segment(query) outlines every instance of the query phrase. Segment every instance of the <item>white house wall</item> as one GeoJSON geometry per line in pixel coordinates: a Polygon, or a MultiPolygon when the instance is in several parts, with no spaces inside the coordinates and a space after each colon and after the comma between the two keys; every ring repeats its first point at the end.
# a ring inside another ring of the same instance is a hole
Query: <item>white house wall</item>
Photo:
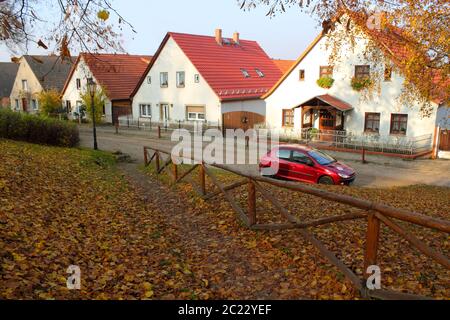
{"type": "Polygon", "coordinates": [[[244,112],[250,112],[259,114],[263,116],[266,116],[266,104],[264,100],[258,99],[254,99],[256,100],[248,100],[224,102],[222,104],[222,113],[237,112],[241,111],[244,112]]]}
{"type": "MultiPolygon", "coordinates": [[[[89,68],[86,64],[82,58],[80,60],[68,83],[62,99],[65,107],[67,101],[71,102],[72,111],[75,112],[77,103],[77,101],[82,101],[81,96],[87,89],[87,79],[92,78],[97,84],[98,82],[92,74],[89,68]],[[81,88],[77,90],[76,79],[81,79],[81,88]]],[[[105,117],[104,121],[110,123],[112,122],[112,103],[108,98],[105,102],[105,117]]]]}
{"type": "Polygon", "coordinates": [[[22,97],[25,97],[25,96],[30,99],[28,105],[28,113],[35,113],[39,111],[39,105],[37,110],[32,110],[31,100],[36,100],[38,106],[38,95],[43,89],[39,81],[30,67],[27,61],[22,57],[20,60],[20,62],[18,70],[11,93],[10,98],[11,102],[11,106],[14,110],[19,111],[23,111],[22,97]],[[28,91],[26,95],[23,96],[22,84],[22,80],[27,80],[28,91]],[[15,109],[16,104],[15,100],[19,100],[19,110],[15,109]]]}
{"type": "MultiPolygon", "coordinates": [[[[375,70],[384,70],[384,66],[376,66],[363,59],[361,54],[365,45],[365,39],[359,39],[354,52],[346,48],[340,55],[343,60],[334,66],[333,77],[335,81],[333,87],[329,90],[320,88],[316,82],[319,77],[320,67],[329,65],[329,52],[326,47],[327,38],[323,37],[319,42],[299,64],[276,90],[272,95],[266,98],[267,116],[267,126],[274,128],[282,128],[282,109],[289,109],[297,106],[319,95],[330,94],[352,105],[355,109],[345,114],[345,129],[356,134],[362,134],[364,130],[365,112],[376,112],[381,114],[380,127],[380,135],[390,135],[390,129],[391,113],[398,113],[408,114],[408,121],[407,136],[413,137],[433,133],[435,126],[437,105],[434,105],[434,110],[430,118],[422,118],[419,111],[420,107],[418,103],[414,105],[400,105],[397,99],[401,93],[404,78],[393,72],[391,81],[381,83],[381,95],[374,91],[374,99],[365,100],[360,93],[352,89],[351,80],[354,75],[355,65],[362,65],[367,64],[371,66],[371,73],[375,70]],[[305,81],[299,81],[299,73],[301,69],[305,69],[305,81]]],[[[295,115],[295,128],[299,129],[301,125],[301,114],[297,111],[295,115]]]]}
{"type": "Polygon", "coordinates": [[[140,118],[140,104],[151,104],[152,119],[155,121],[160,121],[160,104],[168,104],[170,106],[169,116],[171,121],[186,120],[186,106],[205,106],[206,120],[212,122],[221,121],[221,105],[217,96],[201,75],[199,83],[195,83],[194,78],[195,74],[200,74],[195,67],[172,38],[169,38],[167,42],[133,99],[133,116],[135,119],[140,118]],[[177,88],[176,81],[176,73],[180,71],[185,71],[185,88],[177,88]],[[168,88],[160,88],[160,72],[168,72],[169,82],[168,88]],[[151,76],[151,85],[147,80],[147,76],[151,76]]]}

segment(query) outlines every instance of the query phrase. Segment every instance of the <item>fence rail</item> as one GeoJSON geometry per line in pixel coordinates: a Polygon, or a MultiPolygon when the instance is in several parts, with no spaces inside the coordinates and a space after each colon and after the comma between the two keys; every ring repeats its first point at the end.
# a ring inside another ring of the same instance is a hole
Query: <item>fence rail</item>
{"type": "MultiPolygon", "coordinates": [[[[334,265],[347,277],[363,297],[370,298],[393,299],[427,299],[424,297],[386,290],[368,290],[364,284],[365,279],[361,279],[307,229],[327,224],[358,219],[367,219],[366,242],[364,264],[364,271],[369,266],[377,264],[378,252],[378,246],[380,239],[380,228],[382,223],[409,242],[415,248],[446,268],[450,270],[450,260],[441,253],[431,248],[399,225],[393,219],[450,234],[450,221],[434,218],[418,213],[337,193],[326,191],[297,183],[275,180],[259,176],[250,175],[228,165],[210,164],[200,162],[181,174],[178,167],[172,160],[170,152],[153,147],[144,147],[144,157],[146,167],[154,162],[157,174],[160,174],[171,166],[170,174],[172,175],[174,184],[180,182],[199,168],[198,177],[199,187],[192,181],[194,189],[206,200],[210,199],[222,194],[246,226],[253,230],[280,230],[297,229],[301,236],[314,246],[334,265]],[[322,199],[348,205],[363,210],[359,213],[323,218],[307,222],[303,222],[289,212],[276,197],[271,194],[264,186],[264,183],[270,185],[318,197],[322,199]],[[287,222],[280,224],[258,224],[257,209],[257,192],[259,192],[264,200],[268,201],[277,209],[287,222]],[[210,169],[212,167],[221,169],[239,176],[240,180],[227,186],[222,184],[210,169]],[[230,191],[247,184],[247,210],[243,209],[233,197],[230,191]],[[218,191],[208,194],[206,188],[206,177],[209,177],[213,184],[217,187],[218,191]],[[162,158],[164,154],[167,159],[162,158]]],[[[365,274],[365,278],[369,276],[365,274]]]]}

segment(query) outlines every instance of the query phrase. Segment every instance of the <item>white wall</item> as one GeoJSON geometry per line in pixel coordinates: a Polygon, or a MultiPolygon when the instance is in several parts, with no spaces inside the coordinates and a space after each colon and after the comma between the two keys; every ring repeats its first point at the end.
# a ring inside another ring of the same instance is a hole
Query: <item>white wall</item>
{"type": "Polygon", "coordinates": [[[37,106],[38,104],[38,95],[43,89],[39,81],[30,67],[27,61],[22,57],[20,60],[20,62],[18,70],[11,93],[10,97],[11,103],[11,107],[14,109],[16,105],[15,100],[19,100],[19,110],[15,111],[23,111],[22,97],[28,99],[28,113],[37,113],[39,110],[39,105],[37,110],[32,110],[32,100],[36,100],[37,106]],[[27,80],[28,93],[24,94],[22,90],[22,80],[27,80]]]}
{"type": "Polygon", "coordinates": [[[264,100],[259,99],[256,99],[252,100],[245,100],[225,102],[222,102],[222,113],[234,112],[241,111],[250,112],[259,114],[263,116],[266,116],[266,104],[264,100]]]}
{"type": "MultiPolygon", "coordinates": [[[[92,78],[97,84],[98,82],[92,74],[89,68],[86,64],[82,58],[80,60],[68,83],[67,87],[62,98],[64,107],[66,105],[66,101],[71,101],[72,113],[77,111],[76,110],[77,101],[81,101],[81,94],[87,91],[87,79],[92,78]],[[77,89],[76,83],[76,79],[81,79],[81,88],[77,89]]],[[[112,103],[108,98],[105,103],[105,114],[104,121],[112,124],[112,103]]]]}
{"type": "Polygon", "coordinates": [[[200,74],[200,83],[195,83],[194,79],[194,75],[199,73],[195,67],[189,60],[173,39],[170,37],[166,44],[133,99],[133,117],[137,118],[140,117],[139,104],[151,104],[152,112],[152,118],[155,122],[160,120],[160,109],[159,105],[163,103],[173,105],[170,109],[170,120],[186,120],[186,106],[190,105],[201,106],[205,106],[206,116],[206,120],[214,122],[221,121],[221,113],[220,102],[217,96],[200,74]],[[177,88],[176,83],[176,71],[185,71],[185,88],[177,88]],[[160,88],[160,72],[168,72],[169,78],[169,83],[168,88],[160,88]],[[151,76],[151,85],[147,81],[147,76],[151,76]]]}
{"type": "MultiPolygon", "coordinates": [[[[371,64],[371,71],[383,72],[385,66],[375,66],[363,58],[362,54],[366,41],[360,37],[355,48],[354,52],[345,46],[340,54],[341,60],[334,68],[333,77],[335,81],[333,87],[329,90],[320,88],[316,82],[319,77],[320,66],[325,66],[329,64],[328,58],[330,51],[326,47],[327,40],[325,36],[311,51],[266,101],[268,126],[279,129],[282,125],[282,109],[287,109],[295,107],[319,95],[330,94],[352,105],[354,109],[345,113],[345,129],[356,134],[363,134],[365,117],[365,112],[381,112],[380,129],[380,135],[390,135],[390,125],[391,113],[401,113],[408,114],[408,123],[407,136],[413,137],[433,133],[435,126],[437,105],[433,105],[435,110],[430,118],[422,118],[419,111],[420,107],[418,103],[411,105],[402,105],[397,100],[401,92],[403,81],[402,76],[394,72],[390,82],[381,82],[381,96],[375,91],[373,99],[364,99],[362,94],[352,89],[351,80],[354,75],[355,65],[371,64]],[[305,81],[299,81],[299,73],[301,69],[305,69],[305,81]]],[[[301,117],[297,111],[295,119],[295,128],[301,128],[301,117]]]]}

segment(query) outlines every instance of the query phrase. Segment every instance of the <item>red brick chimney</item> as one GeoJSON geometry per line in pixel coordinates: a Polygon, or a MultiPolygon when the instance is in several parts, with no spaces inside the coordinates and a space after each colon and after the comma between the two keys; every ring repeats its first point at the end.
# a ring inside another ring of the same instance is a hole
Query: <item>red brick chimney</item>
{"type": "Polygon", "coordinates": [[[239,44],[240,40],[240,36],[239,32],[235,32],[233,35],[233,41],[237,44],[239,44]]]}
{"type": "Polygon", "coordinates": [[[219,28],[215,30],[215,36],[216,42],[220,45],[224,44],[223,43],[222,33],[222,29],[219,29],[219,28]]]}

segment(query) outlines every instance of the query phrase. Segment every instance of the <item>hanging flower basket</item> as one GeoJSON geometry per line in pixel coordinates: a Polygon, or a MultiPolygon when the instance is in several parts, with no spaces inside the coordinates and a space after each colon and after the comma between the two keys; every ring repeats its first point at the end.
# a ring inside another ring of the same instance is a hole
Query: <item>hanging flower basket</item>
{"type": "Polygon", "coordinates": [[[368,78],[354,78],[356,77],[352,78],[351,84],[352,88],[356,91],[362,91],[362,90],[370,88],[372,85],[372,81],[368,78]]]}
{"type": "Polygon", "coordinates": [[[326,89],[330,89],[333,85],[334,83],[334,79],[330,77],[322,77],[317,80],[317,85],[322,88],[326,89]]]}

